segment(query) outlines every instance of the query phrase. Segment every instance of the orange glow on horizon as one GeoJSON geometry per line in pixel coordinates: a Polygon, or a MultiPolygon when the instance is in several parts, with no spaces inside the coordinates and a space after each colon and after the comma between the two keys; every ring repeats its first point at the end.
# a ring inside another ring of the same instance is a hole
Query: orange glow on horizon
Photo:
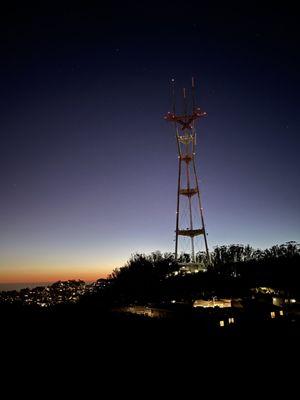
{"type": "Polygon", "coordinates": [[[52,283],[57,281],[78,280],[82,280],[86,282],[91,281],[95,281],[101,278],[105,278],[112,272],[113,268],[89,268],[88,272],[86,268],[80,268],[77,267],[73,268],[53,268],[55,269],[48,268],[38,268],[40,269],[32,268],[7,269],[4,271],[0,271],[0,284],[11,284],[43,282],[52,283]]]}
{"type": "Polygon", "coordinates": [[[74,262],[67,260],[67,262],[61,263],[57,260],[34,260],[30,260],[26,259],[22,260],[15,260],[8,262],[4,259],[0,264],[0,284],[23,284],[30,283],[31,285],[37,283],[52,283],[57,281],[78,280],[82,280],[86,282],[91,282],[101,278],[106,278],[111,274],[114,269],[124,265],[124,261],[118,260],[113,261],[109,260],[101,265],[97,263],[88,263],[76,261],[74,262]]]}
{"type": "Polygon", "coordinates": [[[16,275],[14,274],[2,276],[0,278],[0,284],[28,283],[43,282],[47,283],[51,283],[59,281],[76,280],[82,280],[86,282],[91,281],[95,281],[101,278],[107,278],[109,273],[105,274],[101,273],[97,274],[93,273],[81,273],[83,274],[78,273],[58,274],[51,274],[22,274],[20,277],[20,274],[16,275]]]}

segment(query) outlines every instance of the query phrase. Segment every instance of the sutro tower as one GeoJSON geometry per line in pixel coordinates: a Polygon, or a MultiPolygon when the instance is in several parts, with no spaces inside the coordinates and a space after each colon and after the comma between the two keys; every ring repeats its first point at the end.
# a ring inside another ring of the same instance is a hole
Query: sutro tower
{"type": "Polygon", "coordinates": [[[195,162],[196,146],[196,121],[207,114],[197,107],[195,101],[195,81],[192,77],[191,94],[190,99],[185,88],[183,90],[183,114],[177,114],[175,96],[175,80],[172,78],[171,85],[173,108],[172,112],[168,112],[165,117],[166,121],[174,122],[178,153],[178,179],[176,216],[175,259],[180,260],[179,253],[189,254],[188,262],[183,263],[184,267],[194,270],[200,268],[199,260],[196,256],[201,249],[207,264],[209,261],[209,253],[202,206],[201,202],[200,191],[195,162]],[[203,250],[203,244],[201,244],[204,240],[204,253],[203,250]]]}

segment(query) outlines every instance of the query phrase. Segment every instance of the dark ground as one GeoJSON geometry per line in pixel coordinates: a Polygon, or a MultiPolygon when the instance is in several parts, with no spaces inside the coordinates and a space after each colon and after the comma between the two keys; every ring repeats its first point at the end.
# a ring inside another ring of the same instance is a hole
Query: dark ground
{"type": "MultiPolygon", "coordinates": [[[[19,386],[18,376],[27,377],[24,388],[31,383],[37,384],[43,382],[43,390],[54,389],[56,380],[60,381],[68,396],[72,393],[81,393],[84,398],[90,393],[101,398],[106,393],[112,394],[120,391],[123,397],[126,392],[131,396],[135,394],[142,398],[147,395],[156,397],[158,393],[170,396],[173,390],[183,398],[194,397],[197,391],[201,399],[208,387],[211,394],[219,390],[225,395],[236,393],[243,397],[251,390],[262,392],[262,383],[269,390],[283,384],[287,384],[286,390],[292,386],[289,381],[297,370],[299,348],[300,324],[291,325],[283,321],[274,321],[254,323],[249,321],[238,327],[227,329],[209,329],[199,322],[188,318],[181,318],[169,320],[156,320],[110,312],[95,308],[87,310],[73,307],[60,307],[54,310],[36,310],[30,309],[8,310],[1,312],[1,363],[8,375],[13,378],[13,385],[19,386]],[[289,377],[284,381],[284,375],[289,377]]],[[[16,391],[12,385],[11,390],[16,391]]]]}
{"type": "Polygon", "coordinates": [[[91,340],[103,337],[112,338],[122,332],[122,335],[150,337],[165,340],[172,338],[178,340],[178,344],[189,342],[196,344],[202,339],[209,341],[216,338],[221,339],[225,338],[239,340],[255,339],[259,340],[278,339],[300,339],[300,319],[263,320],[249,315],[241,315],[235,325],[220,328],[214,320],[218,321],[214,315],[210,315],[200,318],[191,314],[175,314],[169,319],[155,319],[127,313],[115,312],[95,307],[88,309],[74,305],[67,305],[45,310],[37,308],[6,306],[1,309],[1,337],[11,338],[15,336],[24,337],[41,337],[50,335],[54,338],[73,337],[80,335],[91,340]]]}

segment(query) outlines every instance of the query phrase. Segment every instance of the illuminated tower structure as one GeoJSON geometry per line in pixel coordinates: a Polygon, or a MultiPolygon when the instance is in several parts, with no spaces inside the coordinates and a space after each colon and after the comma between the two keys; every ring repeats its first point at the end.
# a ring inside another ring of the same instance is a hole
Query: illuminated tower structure
{"type": "Polygon", "coordinates": [[[187,90],[183,88],[183,113],[177,114],[175,96],[175,82],[172,78],[172,90],[173,108],[172,112],[168,112],[164,119],[173,123],[175,127],[175,132],[178,154],[178,176],[177,197],[175,243],[175,259],[182,262],[182,266],[185,270],[194,271],[204,269],[209,262],[209,253],[202,205],[201,200],[199,184],[195,162],[196,148],[196,121],[207,115],[195,103],[195,85],[194,78],[192,78],[191,93],[191,100],[188,96],[187,90]],[[197,256],[201,253],[202,257],[197,256]],[[186,255],[184,258],[182,254],[186,255]]]}

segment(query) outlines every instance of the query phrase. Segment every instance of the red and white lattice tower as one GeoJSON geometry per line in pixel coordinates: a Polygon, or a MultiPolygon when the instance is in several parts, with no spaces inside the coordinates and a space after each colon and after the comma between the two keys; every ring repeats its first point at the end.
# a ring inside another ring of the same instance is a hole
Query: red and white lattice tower
{"type": "Polygon", "coordinates": [[[195,105],[195,85],[194,78],[192,78],[191,97],[189,100],[187,90],[183,88],[183,112],[178,114],[176,109],[175,94],[175,81],[172,79],[172,88],[173,108],[172,112],[168,112],[164,119],[173,123],[175,127],[175,131],[178,153],[178,178],[176,219],[175,256],[176,260],[182,261],[182,253],[188,255],[182,264],[186,269],[193,270],[201,269],[201,266],[209,264],[209,253],[202,205],[201,202],[200,190],[195,161],[196,149],[196,121],[207,114],[195,105]],[[202,257],[198,258],[201,253],[202,257]]]}

